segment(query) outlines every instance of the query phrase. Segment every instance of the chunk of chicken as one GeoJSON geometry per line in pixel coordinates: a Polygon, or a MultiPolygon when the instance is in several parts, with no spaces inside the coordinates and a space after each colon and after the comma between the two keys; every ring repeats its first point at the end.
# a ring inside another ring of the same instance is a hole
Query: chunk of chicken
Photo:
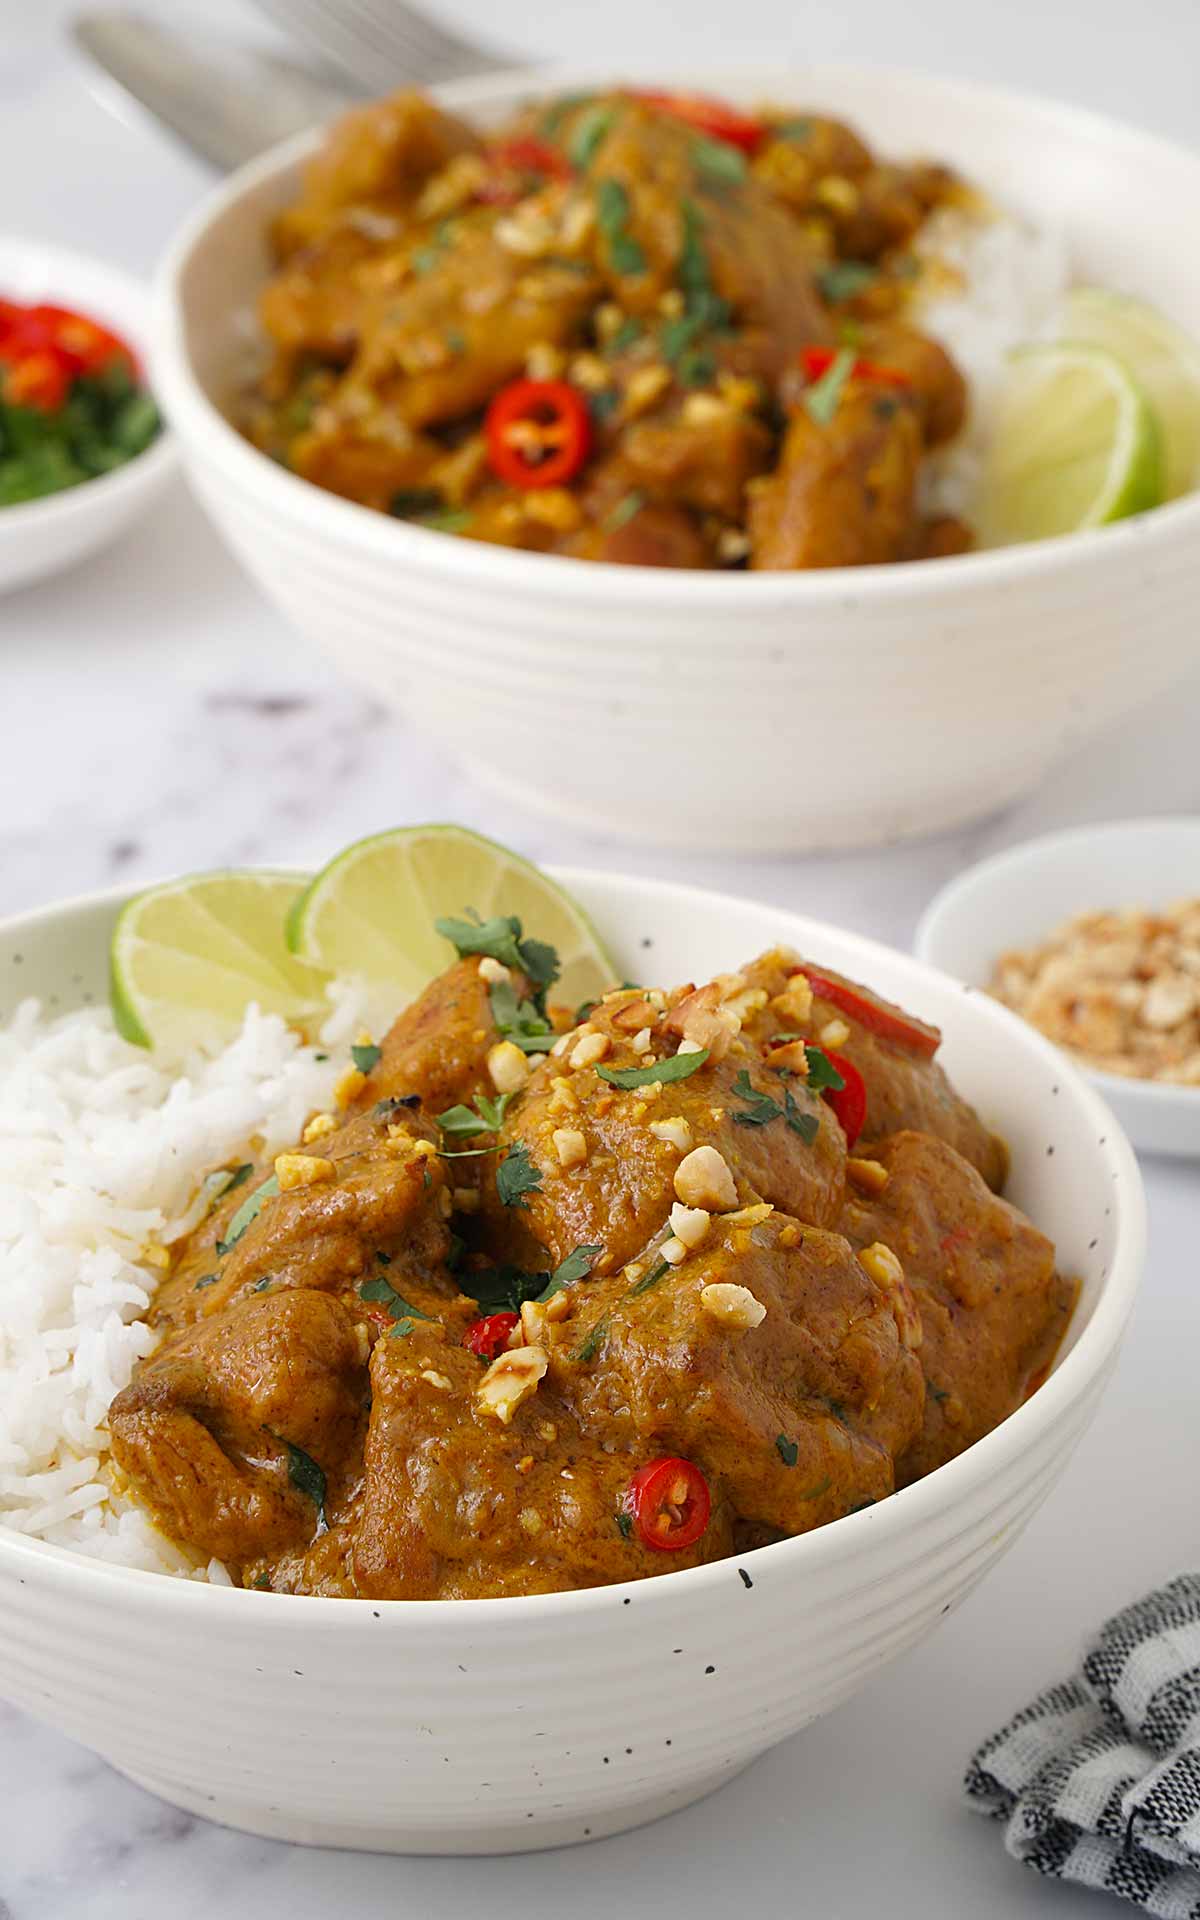
{"type": "Polygon", "coordinates": [[[1012,1412],[1059,1347],[1077,1290],[1056,1274],[1053,1245],[1016,1208],[991,1193],[980,1176],[947,1142],[906,1130],[874,1144],[870,1157],[887,1170],[887,1184],[875,1195],[849,1190],[840,1229],[857,1248],[881,1242],[897,1256],[917,1302],[923,1334],[919,1355],[927,1383],[922,1433],[909,1448],[898,1450],[897,1481],[901,1486],[917,1479],[978,1440],[1012,1412]]]}
{"type": "Polygon", "coordinates": [[[924,1392],[920,1365],[905,1340],[913,1335],[911,1306],[870,1276],[838,1234],[806,1227],[777,1212],[754,1224],[715,1220],[701,1248],[673,1269],[651,1265],[638,1283],[622,1275],[570,1289],[579,1302],[571,1319],[551,1329],[550,1377],[585,1428],[645,1457],[678,1453],[695,1462],[724,1494],[739,1520],[786,1534],[800,1533],[893,1491],[892,1454],[907,1447],[919,1429],[924,1392]],[[738,1324],[742,1292],[766,1312],[757,1325],[738,1324]],[[726,1316],[711,1289],[735,1290],[726,1316]]]}
{"type": "Polygon", "coordinates": [[[244,1563],[305,1543],[338,1512],[356,1478],[367,1399],[367,1328],[346,1306],[320,1292],[291,1291],[247,1300],[182,1335],[141,1366],[133,1382],[114,1400],[109,1413],[113,1455],[163,1530],[205,1556],[215,1556],[236,1575],[244,1563]],[[324,1499],[318,1499],[321,1483],[310,1471],[313,1463],[324,1478],[324,1499]],[[307,1470],[290,1449],[299,1449],[311,1465],[307,1470]]]}

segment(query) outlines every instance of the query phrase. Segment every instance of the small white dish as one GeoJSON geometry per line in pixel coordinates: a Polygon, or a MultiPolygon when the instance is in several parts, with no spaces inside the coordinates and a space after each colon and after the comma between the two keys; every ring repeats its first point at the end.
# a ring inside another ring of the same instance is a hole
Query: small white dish
{"type": "MultiPolygon", "coordinates": [[[[60,571],[114,540],[158,493],[174,466],[173,443],[165,429],[147,449],[116,470],[63,492],[23,504],[0,507],[0,593],[60,571]]],[[[26,302],[49,301],[74,308],[110,327],[128,341],[144,367],[146,363],[149,293],[136,279],[91,258],[43,245],[34,239],[0,236],[0,297],[26,302]]]]}
{"type": "MultiPolygon", "coordinates": [[[[1004,949],[1036,943],[1064,920],[1086,909],[1135,905],[1155,908],[1200,891],[1200,817],[1185,816],[1118,822],[1073,829],[1024,843],[971,867],[946,886],[929,905],[917,929],[914,950],[921,960],[974,986],[987,987],[997,955],[1004,949]]],[[[1114,1111],[1135,1146],[1144,1152],[1200,1158],[1200,1090],[1120,1077],[1084,1067],[1083,1071],[1114,1111]]]]}

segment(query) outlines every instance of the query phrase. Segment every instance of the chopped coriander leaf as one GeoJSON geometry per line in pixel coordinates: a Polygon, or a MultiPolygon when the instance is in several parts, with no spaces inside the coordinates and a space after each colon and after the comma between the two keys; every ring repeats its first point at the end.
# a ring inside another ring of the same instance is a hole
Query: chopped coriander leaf
{"type": "Polygon", "coordinates": [[[518,1312],[525,1301],[539,1298],[551,1277],[545,1272],[532,1273],[508,1264],[486,1269],[464,1277],[463,1290],[476,1300],[482,1312],[488,1314],[503,1311],[518,1312]]]}
{"type": "Polygon", "coordinates": [[[255,1293],[260,1293],[264,1292],[270,1288],[273,1282],[273,1276],[268,1274],[253,1284],[251,1291],[255,1293]]]}
{"type": "Polygon", "coordinates": [[[804,142],[811,138],[813,128],[812,121],[807,118],[798,118],[774,125],[769,129],[772,138],[804,142]]]}
{"type": "Polygon", "coordinates": [[[605,532],[616,532],[634,519],[647,503],[645,495],[638,490],[634,489],[626,493],[606,516],[602,524],[605,532]]]}
{"type": "Polygon", "coordinates": [[[524,938],[521,921],[515,916],[498,916],[485,922],[474,916],[468,919],[440,918],[435,922],[435,930],[452,943],[461,957],[476,954],[487,956],[526,974],[539,996],[557,979],[559,971],[557,954],[550,945],[536,940],[524,938]]]}
{"type": "Polygon", "coordinates": [[[702,244],[703,220],[699,210],[692,201],[685,199],[682,203],[682,238],[678,269],[679,283],[689,303],[693,303],[698,296],[712,292],[710,267],[702,244]]]}
{"type": "Polygon", "coordinates": [[[419,516],[419,524],[431,530],[455,533],[463,531],[469,526],[472,517],[470,509],[462,508],[427,513],[419,516]]]}
{"type": "Polygon", "coordinates": [[[566,1287],[587,1276],[604,1249],[599,1245],[582,1245],[575,1248],[559,1265],[548,1279],[544,1291],[535,1297],[542,1302],[548,1301],[566,1287]]]}
{"type": "Polygon", "coordinates": [[[717,369],[716,363],[710,354],[701,350],[688,350],[679,360],[677,371],[681,384],[689,388],[710,386],[716,377],[717,369]]]}
{"type": "Polygon", "coordinates": [[[454,328],[448,328],[444,335],[445,343],[453,354],[460,355],[467,351],[467,339],[460,329],[454,328]]]}
{"type": "Polygon", "coordinates": [[[832,1485],[832,1478],[826,1475],[822,1480],[803,1493],[802,1498],[806,1500],[816,1499],[828,1491],[832,1485]]]}
{"type": "Polygon", "coordinates": [[[630,204],[628,192],[620,181],[607,177],[596,182],[596,212],[597,224],[606,244],[609,263],[615,273],[624,276],[636,276],[645,272],[646,260],[641,246],[628,230],[630,204]]]}
{"type": "Polygon", "coordinates": [[[547,108],[539,123],[539,133],[546,138],[554,138],[560,132],[564,120],[572,113],[588,104],[592,96],[584,94],[563,95],[547,108]]]}
{"type": "Polygon", "coordinates": [[[594,1358],[607,1334],[609,1322],[607,1316],[603,1316],[594,1326],[582,1342],[570,1356],[573,1361],[587,1363],[594,1358]]]}
{"type": "Polygon", "coordinates": [[[618,109],[613,104],[597,103],[582,114],[566,143],[567,156],[572,166],[585,172],[617,117],[618,109]]]}
{"type": "Polygon", "coordinates": [[[806,1043],[805,1052],[809,1070],[806,1084],[810,1092],[819,1093],[825,1090],[841,1091],[846,1085],[844,1078],[833,1065],[822,1048],[806,1043]]]}
{"type": "Polygon", "coordinates": [[[412,1316],[405,1316],[396,1321],[389,1330],[388,1337],[393,1338],[405,1337],[413,1331],[417,1321],[412,1316]]]}
{"type": "Polygon", "coordinates": [[[497,1132],[508,1107],[514,1097],[513,1093],[504,1093],[493,1099],[485,1094],[479,1094],[476,1109],[459,1104],[437,1116],[437,1123],[444,1134],[466,1137],[486,1131],[497,1132]]]}
{"type": "Polygon", "coordinates": [[[201,1276],[194,1284],[193,1290],[202,1290],[216,1283],[219,1277],[216,1273],[201,1276]]]}
{"type": "Polygon", "coordinates": [[[278,1176],[272,1174],[237,1209],[230,1222],[224,1239],[216,1241],[216,1253],[222,1258],[238,1242],[260,1211],[266,1200],[278,1194],[279,1190],[278,1176]]]}
{"type": "Polygon", "coordinates": [[[317,1462],[302,1449],[277,1435],[270,1436],[282,1442],[286,1450],[288,1466],[288,1478],[297,1491],[313,1502],[318,1511],[318,1534],[327,1531],[325,1504],[327,1488],[326,1475],[317,1462]]]}
{"type": "Polygon", "coordinates": [[[602,1079],[624,1090],[629,1090],[658,1082],[666,1084],[687,1078],[704,1065],[709,1056],[708,1048],[692,1052],[683,1052],[643,1067],[617,1070],[600,1064],[595,1070],[602,1079]]]}
{"type": "Polygon", "coordinates": [[[798,1460],[798,1445],[781,1432],[776,1436],[775,1447],[785,1467],[794,1469],[798,1460]]]}
{"type": "Polygon", "coordinates": [[[493,1019],[499,1032],[527,1053],[544,1053],[554,1035],[548,1020],[536,1008],[534,1001],[519,1001],[511,982],[499,981],[489,987],[489,1001],[493,1019]]]}
{"type": "Polygon", "coordinates": [[[739,149],[725,141],[711,139],[698,135],[691,143],[692,160],[697,172],[709,180],[725,184],[737,184],[745,180],[748,173],[748,164],[745,156],[739,149]]]}
{"type": "Polygon", "coordinates": [[[382,1048],[373,1042],[368,1044],[356,1044],[351,1047],[351,1056],[354,1066],[362,1073],[369,1074],[378,1063],[382,1056],[382,1048]]]}
{"type": "Polygon", "coordinates": [[[575,1024],[580,1024],[588,1019],[599,1003],[595,998],[583,1002],[576,1008],[573,1018],[575,1024]]]}
{"type": "Polygon", "coordinates": [[[621,396],[618,390],[614,387],[590,393],[586,397],[587,405],[590,413],[595,420],[601,423],[611,417],[620,404],[621,396]]]}
{"type": "Polygon", "coordinates": [[[358,1289],[360,1298],[365,1302],[383,1303],[392,1319],[403,1314],[415,1320],[430,1320],[434,1317],[415,1308],[398,1293],[383,1276],[377,1276],[362,1283],[358,1289]]]}
{"type": "Polygon", "coordinates": [[[671,1270],[669,1263],[660,1260],[652,1269],[629,1289],[626,1298],[636,1298],[654,1288],[671,1270]]]}
{"type": "Polygon", "coordinates": [[[821,377],[805,392],[803,403],[811,418],[818,424],[824,426],[831,422],[837,410],[844,387],[852,375],[855,363],[855,353],[849,348],[844,347],[837,354],[821,377]]]}
{"type": "Polygon", "coordinates": [[[737,1075],[734,1085],[735,1097],[746,1104],[748,1110],[734,1115],[735,1123],[754,1127],[763,1126],[783,1116],[784,1107],[772,1098],[754,1087],[746,1069],[742,1069],[737,1075]]]}
{"type": "Polygon", "coordinates": [[[764,1126],[780,1118],[809,1145],[819,1132],[819,1121],[817,1116],[802,1109],[794,1098],[790,1087],[785,1084],[783,1104],[754,1088],[746,1069],[742,1069],[735,1080],[734,1089],[735,1096],[746,1104],[747,1111],[734,1114],[735,1123],[745,1126],[764,1126]]]}
{"type": "Polygon", "coordinates": [[[605,345],[605,353],[611,356],[619,355],[635,344],[641,337],[641,327],[639,322],[632,317],[627,316],[605,345]]]}
{"type": "Polygon", "coordinates": [[[246,1182],[254,1172],[254,1165],[250,1161],[239,1165],[231,1171],[224,1189],[225,1194],[231,1193],[246,1182]]]}
{"type": "Polygon", "coordinates": [[[793,1097],[790,1087],[784,1087],[784,1115],[787,1126],[801,1138],[806,1145],[811,1145],[817,1136],[820,1123],[817,1115],[801,1109],[793,1097]]]}
{"type": "Polygon", "coordinates": [[[926,1389],[928,1396],[934,1400],[935,1404],[942,1405],[949,1397],[949,1392],[938,1387],[931,1382],[926,1382],[926,1389]]]}
{"type": "Polygon", "coordinates": [[[831,305],[854,298],[880,278],[877,269],[861,261],[846,260],[833,262],[816,273],[817,285],[822,298],[831,305]]]}
{"type": "Polygon", "coordinates": [[[254,1590],[270,1590],[271,1584],[269,1574],[263,1573],[256,1577],[252,1584],[254,1590]]]}
{"type": "Polygon", "coordinates": [[[616,1527],[624,1539],[628,1540],[632,1537],[633,1529],[633,1519],[629,1512],[621,1510],[616,1515],[616,1527]]]}
{"type": "Polygon", "coordinates": [[[437,512],[445,506],[444,496],[435,488],[398,489],[391,497],[388,503],[388,512],[395,517],[410,519],[437,512]]]}
{"type": "Polygon", "coordinates": [[[499,1197],[504,1206],[527,1210],[526,1194],[540,1190],[542,1183],[542,1173],[533,1162],[528,1149],[522,1142],[516,1142],[508,1151],[496,1169],[496,1189],[499,1197]]]}

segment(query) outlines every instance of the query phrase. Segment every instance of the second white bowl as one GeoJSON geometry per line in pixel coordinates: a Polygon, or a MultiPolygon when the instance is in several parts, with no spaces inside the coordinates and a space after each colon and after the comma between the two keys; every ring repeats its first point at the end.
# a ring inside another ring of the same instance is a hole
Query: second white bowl
{"type": "MultiPolygon", "coordinates": [[[[298,479],[244,441],[223,413],[245,376],[257,295],[270,269],[266,236],[272,215],[294,198],[315,134],[275,150],[219,188],[182,231],[159,274],[154,373],[191,477],[216,521],[271,598],[343,667],[398,707],[493,787],[579,825],[699,848],[800,849],[892,840],[975,817],[1028,792],[1067,749],[1191,666],[1200,575],[1200,499],[1193,497],[1111,528],[1024,548],[897,566],[747,576],[618,567],[499,549],[391,520],[298,479]]],[[[931,154],[952,164],[1037,224],[1063,229],[1079,275],[1154,298],[1200,335],[1200,250],[1178,246],[1200,198],[1200,156],[1071,109],[950,81],[881,70],[816,66],[729,75],[658,75],[657,84],[705,85],[736,100],[811,103],[848,117],[886,152],[931,154]]],[[[609,74],[514,73],[450,87],[439,97],[486,125],[528,98],[613,80],[609,74]]]]}

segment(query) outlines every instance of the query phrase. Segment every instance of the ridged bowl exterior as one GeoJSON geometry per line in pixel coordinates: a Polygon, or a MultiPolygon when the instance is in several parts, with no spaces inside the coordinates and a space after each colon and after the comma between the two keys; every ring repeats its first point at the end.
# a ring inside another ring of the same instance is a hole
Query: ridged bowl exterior
{"type": "MultiPolygon", "coordinates": [[[[153,373],[198,493],[267,595],[336,661],[496,788],[579,824],[674,844],[759,850],[827,847],[901,838],[980,815],[1032,788],[1063,753],[1158,691],[1194,664],[1194,610],[1200,588],[1200,501],[1192,498],[1119,526],[1037,546],[921,564],[786,575],[724,575],[611,567],[506,551],[388,520],[299,481],[245,443],[222,417],[246,376],[256,294],[268,270],[265,234],[270,215],[293,196],[310,138],[271,153],[216,192],[182,233],[159,274],[153,373]]],[[[1200,255],[1177,245],[1200,194],[1200,157],[1076,111],[956,83],[866,69],[819,67],[719,79],[720,91],[741,98],[811,99],[853,118],[885,149],[937,153],[1039,223],[1063,227],[1080,277],[1144,293],[1200,334],[1200,255]]],[[[511,75],[443,90],[448,104],[488,120],[535,93],[575,87],[596,76],[511,75]]]]}
{"type": "MultiPolygon", "coordinates": [[[[948,1069],[1014,1147],[1013,1194],[1056,1239],[1064,1269],[1081,1275],[1081,1301],[1058,1367],[1034,1398],[978,1446],[904,1493],[816,1532],[723,1563],[625,1586],[530,1599],[456,1603],[317,1600],[210,1587],[109,1567],[0,1529],[0,1694],[85,1744],[168,1801],[232,1825],[296,1841],[408,1852],[504,1851],[548,1846],[618,1831],[690,1802],[845,1698],[935,1626],[1010,1545],[1063,1470],[1110,1373],[1139,1278],[1145,1238],[1140,1180],[1129,1148],[1100,1100],[1046,1042],[990,1001],[874,943],[752,903],[615,876],[565,874],[623,965],[644,967],[648,939],[663,979],[705,974],[782,939],[872,982],[943,1026],[948,1069]]],[[[33,985],[71,1005],[83,989],[102,994],[108,936],[121,900],[109,895],[0,926],[0,1013],[33,985]]]]}

